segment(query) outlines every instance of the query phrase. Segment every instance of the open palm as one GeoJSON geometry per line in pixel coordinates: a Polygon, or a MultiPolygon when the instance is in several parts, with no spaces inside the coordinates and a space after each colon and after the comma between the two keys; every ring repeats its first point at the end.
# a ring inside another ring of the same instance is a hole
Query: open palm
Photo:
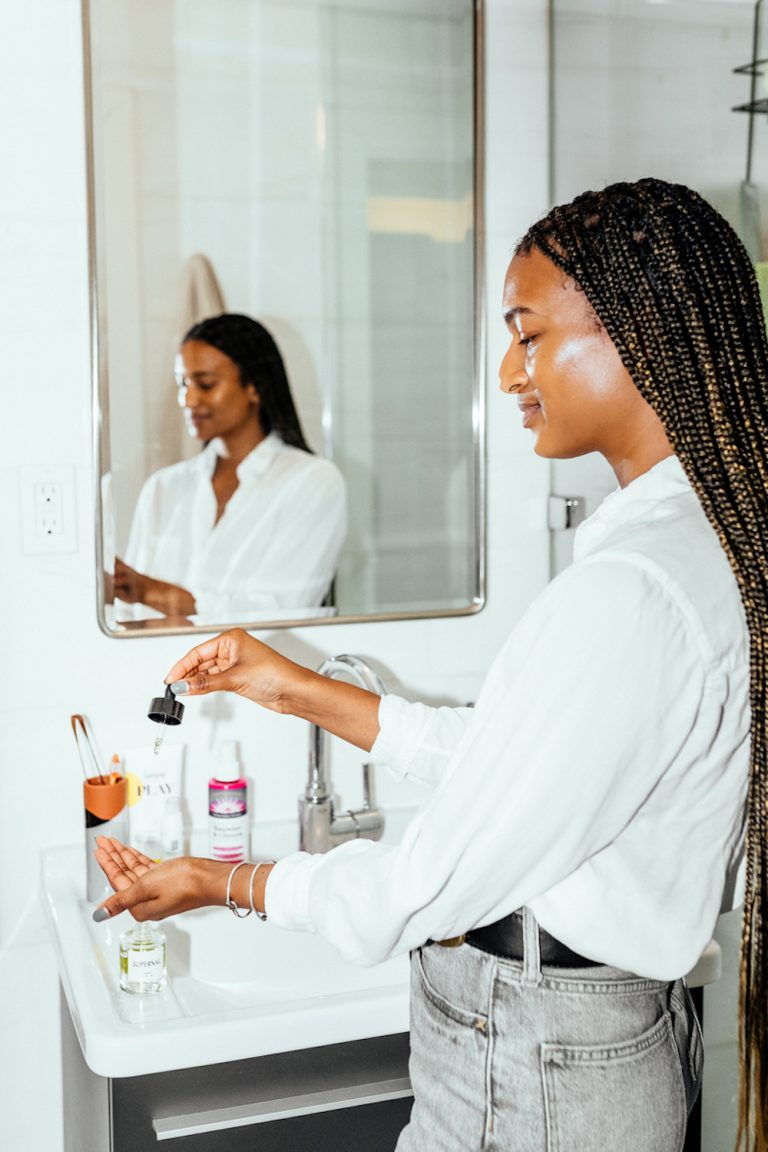
{"type": "Polygon", "coordinates": [[[151,869],[157,866],[157,862],[135,849],[124,845],[115,838],[101,836],[96,838],[95,858],[105,873],[110,884],[115,891],[121,891],[133,885],[137,880],[151,869]]]}

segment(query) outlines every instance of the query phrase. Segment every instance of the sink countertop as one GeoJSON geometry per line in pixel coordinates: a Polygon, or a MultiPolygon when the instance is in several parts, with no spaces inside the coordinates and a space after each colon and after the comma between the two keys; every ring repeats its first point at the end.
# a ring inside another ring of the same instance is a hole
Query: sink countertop
{"type": "MultiPolygon", "coordinates": [[[[119,989],[119,934],[135,923],[126,914],[100,925],[92,921],[93,905],[85,901],[84,845],[48,849],[43,855],[43,890],[46,913],[57,957],[61,982],[86,1063],[98,1076],[121,1077],[168,1071],[408,1031],[408,959],[405,955],[366,969],[348,963],[328,944],[315,935],[285,932],[252,916],[240,922],[224,908],[203,909],[161,922],[168,939],[168,979],[166,989],[155,995],[133,995],[119,989]]],[[[254,841],[283,849],[268,853],[275,857],[290,851],[298,837],[295,820],[254,825],[254,841]]],[[[387,839],[398,838],[413,812],[387,812],[387,839]]]]}

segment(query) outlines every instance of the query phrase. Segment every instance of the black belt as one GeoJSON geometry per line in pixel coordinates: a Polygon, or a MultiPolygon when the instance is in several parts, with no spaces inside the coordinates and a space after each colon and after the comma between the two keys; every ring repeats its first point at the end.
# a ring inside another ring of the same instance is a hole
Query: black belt
{"type": "MultiPolygon", "coordinates": [[[[524,957],[523,917],[521,912],[515,912],[492,924],[472,930],[462,936],[434,943],[450,947],[465,943],[480,950],[502,958],[522,961],[524,957]]],[[[601,962],[579,955],[538,925],[540,960],[542,965],[562,967],[586,967],[599,966],[601,962]]]]}

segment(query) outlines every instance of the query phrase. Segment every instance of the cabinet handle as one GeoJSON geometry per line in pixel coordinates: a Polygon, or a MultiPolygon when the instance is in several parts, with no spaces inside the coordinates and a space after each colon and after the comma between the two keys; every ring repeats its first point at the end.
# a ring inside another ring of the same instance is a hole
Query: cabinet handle
{"type": "Polygon", "coordinates": [[[282,1098],[277,1098],[224,1108],[153,1119],[152,1124],[158,1141],[246,1126],[408,1097],[413,1095],[409,1077],[395,1079],[282,1098]]]}

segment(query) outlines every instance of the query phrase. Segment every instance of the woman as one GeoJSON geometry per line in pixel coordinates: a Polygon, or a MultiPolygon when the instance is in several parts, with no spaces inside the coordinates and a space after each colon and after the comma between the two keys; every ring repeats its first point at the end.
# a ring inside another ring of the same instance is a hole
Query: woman
{"type": "Polygon", "coordinates": [[[473,710],[430,709],[327,680],[294,665],[242,632],[226,633],[194,649],[171,669],[167,680],[192,696],[223,689],[320,724],[435,788],[398,847],[356,841],[320,858],[299,854],[230,875],[217,863],[189,859],[158,866],[105,840],[97,855],[117,892],[97,914],[100,919],[129,907],[138,920],[225,900],[228,877],[235,903],[266,913],[278,925],[317,931],[361,963],[412,950],[411,1071],[415,1105],[399,1151],[479,1149],[675,1152],[683,1147],[685,1124],[701,1080],[702,1042],[683,978],[712,936],[718,914],[745,899],[741,993],[742,1137],[758,1152],[768,1149],[765,1073],[767,986],[762,924],[767,907],[765,647],[768,571],[765,545],[768,351],[757,286],[747,255],[729,225],[692,190],[654,179],[586,193],[536,223],[522,240],[506,274],[503,307],[511,341],[500,370],[501,390],[515,397],[539,456],[560,459],[598,450],[612,465],[620,486],[577,531],[574,564],[550,584],[515,627],[489,673],[473,710]]]}
{"type": "Polygon", "coordinates": [[[146,481],[137,503],[125,560],[115,559],[114,596],[124,603],[144,605],[151,613],[118,608],[118,619],[138,615],[197,616],[206,621],[232,622],[263,613],[319,606],[329,591],[346,534],[345,485],[335,465],[312,454],[304,439],[280,354],[268,330],[247,316],[225,313],[194,325],[183,339],[176,362],[178,396],[190,433],[206,446],[198,456],[159,470],[146,481]]]}

